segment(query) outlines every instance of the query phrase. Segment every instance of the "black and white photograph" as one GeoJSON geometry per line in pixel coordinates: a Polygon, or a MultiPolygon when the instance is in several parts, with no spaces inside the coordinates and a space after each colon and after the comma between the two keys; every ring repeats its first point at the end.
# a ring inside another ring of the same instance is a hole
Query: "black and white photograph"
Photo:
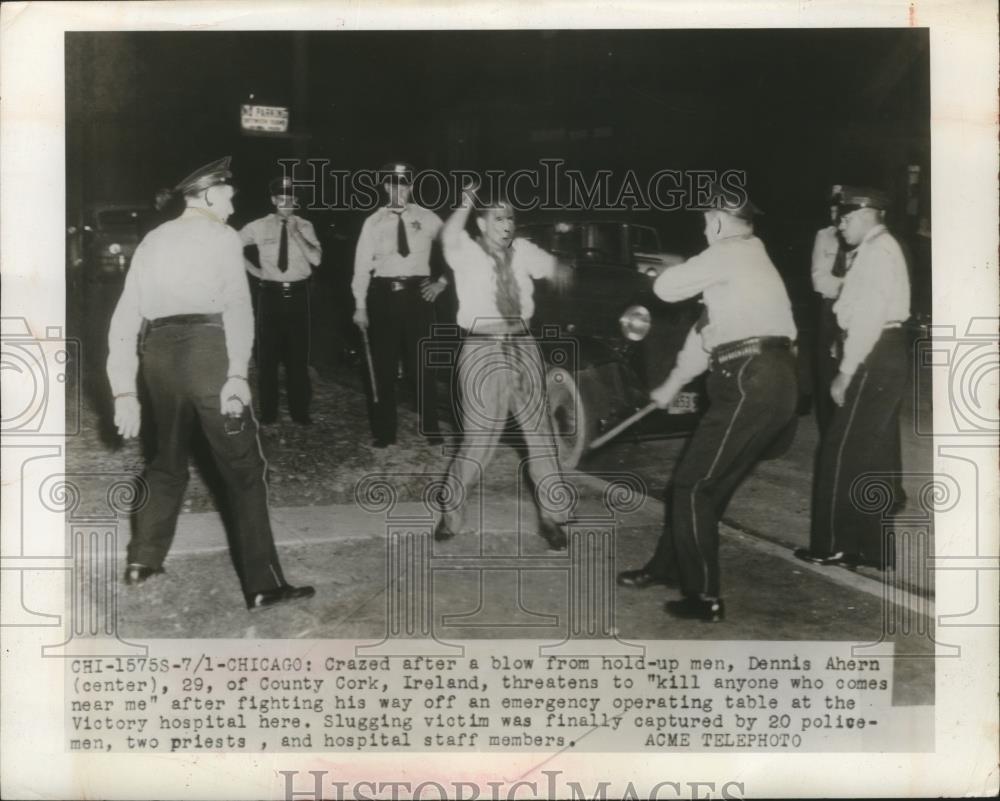
{"type": "MultiPolygon", "coordinates": [[[[4,630],[58,678],[48,746],[67,759],[169,759],[274,752],[230,789],[210,779],[157,797],[383,797],[395,758],[427,759],[405,781],[437,783],[434,797],[703,797],[684,780],[712,779],[708,797],[941,794],[996,788],[995,755],[969,769],[968,785],[910,778],[898,763],[883,783],[822,762],[823,785],[718,764],[703,775],[629,762],[721,752],[733,758],[943,758],[959,666],[975,674],[985,726],[995,720],[997,547],[996,17],[972,1],[954,30],[918,2],[868,17],[841,3],[805,24],[749,14],[728,25],[720,3],[707,20],[622,5],[622,14],[541,9],[536,19],[460,24],[400,3],[358,19],[337,3],[318,13],[234,3],[200,25],[114,2],[136,22],[95,5],[45,39],[46,68],[12,79],[4,122],[4,295],[45,298],[43,310],[4,303],[4,630]],[[32,179],[44,124],[23,103],[44,78],[62,127],[43,140],[52,165],[32,179]],[[994,64],[980,83],[952,63],[994,64]],[[605,776],[587,758],[616,753],[605,776]],[[367,772],[342,760],[362,753],[374,760],[367,772]],[[30,241],[46,240],[45,261],[31,255],[30,241]]],[[[116,789],[93,776],[99,798],[139,792],[131,774],[116,789]]],[[[5,12],[5,40],[21,42],[16,13],[5,12]]],[[[89,790],[61,776],[51,784],[74,797],[89,790]]],[[[41,778],[34,797],[56,797],[41,778]]]]}

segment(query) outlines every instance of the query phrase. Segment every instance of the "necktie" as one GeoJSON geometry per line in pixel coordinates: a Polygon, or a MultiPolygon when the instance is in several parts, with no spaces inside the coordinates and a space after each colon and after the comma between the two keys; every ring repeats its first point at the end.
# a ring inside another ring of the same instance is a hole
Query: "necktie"
{"type": "Polygon", "coordinates": [[[491,253],[494,263],[495,282],[496,286],[495,293],[496,306],[501,317],[506,318],[520,318],[521,312],[520,291],[511,264],[511,253],[510,248],[503,248],[496,252],[491,253]]]}
{"type": "Polygon", "coordinates": [[[287,219],[281,219],[281,225],[282,225],[280,237],[278,259],[278,270],[283,273],[287,271],[288,267],[288,244],[287,219]]]}
{"type": "MultiPolygon", "coordinates": [[[[845,276],[848,268],[848,254],[841,246],[838,250],[831,272],[831,274],[835,277],[841,278],[845,276]]],[[[849,253],[854,254],[854,250],[849,253]]],[[[850,258],[853,259],[853,254],[850,258]]]]}
{"type": "Polygon", "coordinates": [[[393,213],[397,215],[397,250],[399,254],[404,257],[408,256],[410,252],[407,237],[405,224],[402,218],[402,211],[394,211],[393,213]]]}

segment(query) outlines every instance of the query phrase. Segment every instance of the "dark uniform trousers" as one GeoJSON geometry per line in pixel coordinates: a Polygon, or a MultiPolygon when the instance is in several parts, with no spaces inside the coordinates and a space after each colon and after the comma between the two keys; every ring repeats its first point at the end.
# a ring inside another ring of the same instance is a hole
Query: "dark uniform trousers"
{"type": "Polygon", "coordinates": [[[221,317],[217,324],[166,324],[154,320],[141,345],[142,373],[150,396],[157,435],[157,451],[145,474],[149,495],[148,502],[138,511],[128,551],[128,561],[159,569],[171,546],[188,478],[189,450],[195,423],[201,426],[225,484],[235,526],[233,545],[234,560],[245,594],[270,590],[285,584],[270,526],[264,463],[257,436],[257,426],[248,409],[245,413],[245,429],[234,434],[226,433],[227,418],[221,413],[219,395],[225,382],[228,359],[221,317]]]}
{"type": "Polygon", "coordinates": [[[464,522],[464,504],[471,482],[477,477],[482,477],[492,458],[510,417],[517,423],[528,450],[527,466],[535,497],[535,502],[541,516],[559,524],[567,522],[569,510],[559,500],[569,497],[562,489],[562,474],[545,391],[545,368],[537,342],[528,334],[481,336],[470,335],[463,343],[457,365],[463,437],[459,448],[448,469],[444,520],[453,531],[462,531],[464,522]]]}
{"type": "Polygon", "coordinates": [[[906,388],[910,362],[907,357],[906,335],[902,328],[884,330],[870,354],[852,377],[843,406],[836,409],[827,434],[822,443],[819,457],[810,546],[815,554],[828,554],[840,551],[861,556],[867,561],[885,566],[892,554],[883,554],[882,512],[866,510],[863,496],[867,494],[854,483],[866,473],[879,473],[881,482],[887,482],[890,490],[898,484],[899,462],[899,415],[906,388]]]}
{"type": "Polygon", "coordinates": [[[657,576],[679,578],[684,595],[718,597],[720,593],[719,540],[718,524],[729,499],[748,472],[794,417],[798,395],[797,368],[791,350],[769,350],[714,366],[706,382],[710,404],[673,475],[671,496],[667,501],[669,520],[655,552],[645,569],[657,576]]]}
{"type": "Polygon", "coordinates": [[[262,420],[273,420],[278,416],[279,396],[279,365],[284,364],[289,411],[293,419],[300,420],[308,418],[311,393],[311,386],[308,369],[310,352],[310,305],[309,280],[286,283],[270,281],[259,281],[256,315],[257,345],[258,393],[262,420]]]}
{"type": "Polygon", "coordinates": [[[434,305],[422,299],[420,286],[426,277],[413,277],[394,279],[373,277],[369,286],[367,305],[370,325],[369,334],[378,398],[378,402],[371,405],[370,417],[373,436],[377,439],[394,441],[397,431],[396,384],[400,358],[408,378],[417,390],[421,431],[426,434],[433,434],[439,431],[436,403],[436,389],[432,371],[420,362],[420,342],[430,336],[434,318],[434,305]]]}
{"type": "Polygon", "coordinates": [[[837,319],[833,310],[834,300],[820,296],[819,301],[820,305],[816,338],[816,366],[813,396],[818,427],[821,435],[825,433],[833,416],[835,405],[830,394],[830,387],[838,371],[838,361],[836,351],[841,334],[837,319]]]}

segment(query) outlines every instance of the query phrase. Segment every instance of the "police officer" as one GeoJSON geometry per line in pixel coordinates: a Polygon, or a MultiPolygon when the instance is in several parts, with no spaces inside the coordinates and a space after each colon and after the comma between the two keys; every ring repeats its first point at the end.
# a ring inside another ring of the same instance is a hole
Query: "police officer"
{"type": "Polygon", "coordinates": [[[258,387],[262,425],[277,422],[279,393],[278,380],[279,364],[284,364],[289,411],[294,422],[304,425],[311,424],[309,409],[311,386],[309,374],[310,334],[310,279],[312,271],[321,262],[322,250],[311,223],[293,213],[298,207],[290,177],[282,177],[271,181],[269,188],[275,212],[246,224],[239,234],[245,246],[256,245],[259,256],[259,266],[245,260],[246,270],[257,279],[258,293],[256,310],[258,387]]]}
{"type": "Polygon", "coordinates": [[[464,191],[460,206],[449,218],[441,235],[444,254],[453,271],[458,301],[457,323],[467,332],[456,364],[461,397],[463,439],[449,467],[447,477],[448,499],[434,534],[436,541],[445,541],[464,531],[464,503],[469,483],[476,474],[484,475],[510,415],[517,421],[529,450],[528,467],[539,512],[539,533],[554,551],[568,547],[564,526],[569,512],[555,504],[543,504],[544,493],[551,493],[563,480],[545,395],[544,366],[539,348],[527,327],[534,312],[533,280],[553,280],[559,288],[566,272],[552,255],[525,239],[514,237],[514,210],[508,202],[498,198],[480,203],[476,220],[477,236],[475,240],[464,230],[474,204],[474,189],[464,191]]]}
{"type": "MultiPolygon", "coordinates": [[[[653,285],[656,295],[671,303],[701,294],[706,311],[697,331],[710,371],[707,384],[710,404],[674,474],[670,532],[665,533],[653,559],[643,568],[619,573],[618,584],[641,587],[672,583],[667,556],[676,551],[676,569],[684,599],[667,603],[667,611],[674,616],[716,622],[724,618],[725,611],[720,592],[719,545],[718,527],[726,502],[751,467],[793,418],[797,400],[797,373],[791,346],[797,334],[786,289],[760,240],[754,234],[753,217],[758,211],[747,197],[716,188],[704,220],[708,249],[683,264],[664,271],[653,285]]],[[[678,366],[689,373],[699,368],[695,334],[690,334],[678,366]]],[[[671,388],[666,386],[653,395],[657,403],[666,405],[671,388]]]]}
{"type": "Polygon", "coordinates": [[[269,522],[265,467],[250,406],[247,370],[253,339],[253,321],[239,235],[225,223],[233,210],[228,157],[202,167],[180,182],[175,191],[184,197],[186,207],[181,216],[156,228],[138,246],[110,325],[107,371],[115,402],[115,425],[125,439],[138,435],[141,413],[136,391],[139,363],[149,394],[157,435],[157,451],[145,474],[150,500],[137,514],[124,579],[127,585],[139,585],[162,570],[173,537],[188,477],[188,452],[194,424],[200,424],[227,488],[235,525],[235,560],[247,606],[251,610],[314,595],[313,587],[293,587],[284,580],[269,522]]]}
{"type": "Polygon", "coordinates": [[[443,224],[436,214],[410,201],[413,168],[406,163],[390,163],[380,170],[388,203],[365,219],[357,244],[352,288],[355,300],[354,324],[369,334],[375,383],[370,415],[375,447],[383,448],[396,443],[397,417],[395,386],[401,357],[411,382],[420,389],[418,401],[422,432],[433,442],[440,442],[436,403],[436,391],[433,376],[419,361],[419,342],[429,336],[434,319],[434,302],[447,285],[447,277],[431,278],[430,259],[432,245],[443,224]]]}
{"type": "Polygon", "coordinates": [[[821,442],[809,549],[796,550],[796,557],[815,564],[850,566],[865,564],[882,569],[891,566],[894,554],[883,544],[880,515],[865,513],[852,498],[853,483],[865,473],[878,473],[885,477],[899,473],[899,414],[905,390],[909,363],[903,324],[910,316],[910,282],[901,248],[882,222],[889,200],[884,192],[866,187],[844,187],[841,208],[840,232],[852,252],[848,254],[847,271],[834,309],[843,337],[838,372],[829,390],[836,407],[826,438],[821,442]]]}
{"type": "Polygon", "coordinates": [[[833,309],[833,304],[839,295],[846,269],[846,250],[838,233],[839,205],[842,186],[832,187],[830,205],[831,224],[818,230],[815,237],[811,262],[811,277],[814,290],[819,296],[819,310],[816,340],[816,374],[814,399],[816,416],[821,435],[825,432],[833,413],[834,406],[829,390],[837,371],[837,349],[840,337],[840,332],[833,309]]]}

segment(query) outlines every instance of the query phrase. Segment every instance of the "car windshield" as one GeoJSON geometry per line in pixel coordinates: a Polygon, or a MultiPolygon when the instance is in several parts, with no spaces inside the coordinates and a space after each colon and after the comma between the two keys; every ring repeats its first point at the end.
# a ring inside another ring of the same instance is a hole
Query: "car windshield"
{"type": "Polygon", "coordinates": [[[580,230],[578,226],[568,223],[558,223],[554,225],[527,225],[521,231],[521,235],[553,254],[563,256],[574,256],[579,249],[580,235],[580,230]]]}

